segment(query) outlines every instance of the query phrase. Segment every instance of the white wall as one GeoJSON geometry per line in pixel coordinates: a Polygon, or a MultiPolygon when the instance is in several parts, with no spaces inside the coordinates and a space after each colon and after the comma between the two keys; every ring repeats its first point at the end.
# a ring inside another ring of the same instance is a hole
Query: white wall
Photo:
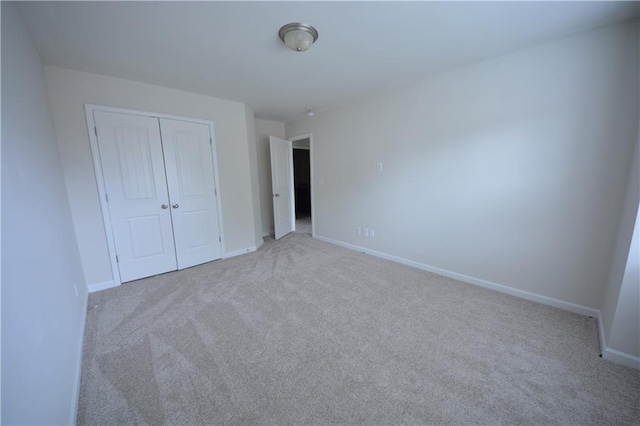
{"type": "Polygon", "coordinates": [[[638,116],[638,22],[629,22],[594,30],[460,68],[390,92],[285,125],[287,136],[312,133],[314,138],[315,231],[320,237],[365,248],[515,289],[594,309],[600,308],[625,190],[636,133],[638,116]],[[355,226],[375,228],[375,238],[356,237],[355,226]],[[376,172],[376,162],[383,162],[383,172],[376,172]]]}
{"type": "Polygon", "coordinates": [[[2,1],[2,35],[2,253],[2,424],[70,424],[75,422],[80,360],[87,295],[48,103],[42,64],[13,4],[2,1]]]}
{"type": "Polygon", "coordinates": [[[256,129],[256,139],[257,157],[259,177],[261,207],[262,223],[263,236],[274,234],[273,205],[271,181],[271,171],[269,141],[269,136],[275,136],[281,138],[285,138],[285,127],[284,123],[260,119],[255,119],[256,129]]]}
{"type": "Polygon", "coordinates": [[[83,103],[121,107],[209,120],[214,121],[219,166],[220,188],[220,197],[222,201],[223,225],[227,253],[256,246],[252,197],[247,118],[244,104],[147,84],[82,72],[46,66],[45,73],[53,114],[53,121],[60,152],[79,247],[86,280],[90,284],[100,284],[112,280],[106,240],[102,219],[84,111],[83,103]]]}

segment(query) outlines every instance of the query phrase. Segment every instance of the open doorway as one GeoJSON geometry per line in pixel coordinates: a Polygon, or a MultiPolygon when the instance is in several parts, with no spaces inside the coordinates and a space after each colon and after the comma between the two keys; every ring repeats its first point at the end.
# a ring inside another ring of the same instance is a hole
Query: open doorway
{"type": "Polygon", "coordinates": [[[312,234],[311,181],[311,167],[310,144],[310,137],[292,140],[293,156],[294,194],[295,204],[295,226],[296,232],[301,233],[312,234]]]}
{"type": "Polygon", "coordinates": [[[269,136],[273,206],[275,238],[277,240],[294,231],[306,233],[315,236],[314,202],[313,155],[313,137],[310,133],[288,139],[283,139],[273,136],[269,136]],[[298,166],[294,166],[294,150],[296,154],[298,166]],[[295,220],[299,217],[299,222],[295,220]]]}

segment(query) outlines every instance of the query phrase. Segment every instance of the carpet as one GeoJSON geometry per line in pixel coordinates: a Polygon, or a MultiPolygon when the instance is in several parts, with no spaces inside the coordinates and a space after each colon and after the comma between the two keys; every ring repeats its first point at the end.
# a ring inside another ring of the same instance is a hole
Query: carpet
{"type": "Polygon", "coordinates": [[[84,348],[78,424],[346,424],[640,424],[640,372],[600,359],[596,320],[386,261],[312,239],[305,225],[277,242],[269,237],[257,252],[145,279],[90,295],[84,348]]]}

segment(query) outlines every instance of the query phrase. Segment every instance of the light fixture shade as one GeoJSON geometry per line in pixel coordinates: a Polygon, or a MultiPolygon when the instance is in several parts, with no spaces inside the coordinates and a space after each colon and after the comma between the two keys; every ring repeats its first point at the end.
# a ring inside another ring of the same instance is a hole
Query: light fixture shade
{"type": "Polygon", "coordinates": [[[282,27],[279,32],[280,39],[292,50],[299,52],[305,51],[318,39],[318,33],[316,29],[309,25],[300,23],[291,23],[282,27]]]}
{"type": "Polygon", "coordinates": [[[298,52],[302,51],[306,51],[313,43],[313,38],[311,34],[305,31],[299,30],[294,30],[286,33],[284,37],[284,43],[291,49],[298,52]]]}

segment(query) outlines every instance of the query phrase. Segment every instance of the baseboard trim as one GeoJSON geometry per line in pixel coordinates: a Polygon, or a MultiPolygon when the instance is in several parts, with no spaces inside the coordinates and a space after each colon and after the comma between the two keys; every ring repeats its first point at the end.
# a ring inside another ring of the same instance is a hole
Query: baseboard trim
{"type": "MultiPolygon", "coordinates": [[[[252,246],[244,249],[224,253],[221,258],[224,259],[230,258],[256,251],[257,249],[261,247],[264,242],[262,239],[256,246],[252,246]]],[[[110,288],[117,287],[119,284],[112,280],[113,281],[107,281],[100,283],[91,284],[87,285],[89,293],[93,293],[98,291],[105,290],[110,288]]]]}
{"type": "Polygon", "coordinates": [[[640,357],[609,348],[606,344],[606,336],[600,310],[569,302],[533,293],[450,271],[429,265],[373,250],[314,234],[313,238],[318,240],[377,257],[420,269],[429,272],[455,279],[464,282],[521,298],[586,316],[591,316],[597,320],[598,326],[601,355],[603,359],[640,370],[640,357]]]}
{"type": "Polygon", "coordinates": [[[222,259],[226,259],[238,256],[249,253],[254,252],[259,248],[255,246],[252,246],[247,248],[229,252],[225,252],[222,257],[222,259]]]}
{"type": "Polygon", "coordinates": [[[591,316],[599,318],[600,312],[596,309],[565,301],[514,288],[504,285],[450,271],[440,268],[370,249],[343,242],[315,234],[315,239],[381,258],[447,277],[524,299],[536,302],[586,316],[591,316]]]}
{"type": "Polygon", "coordinates": [[[606,344],[607,341],[601,314],[599,310],[598,315],[598,325],[601,353],[601,357],[605,360],[619,364],[639,370],[640,370],[640,357],[610,348],[606,344]]]}
{"type": "Polygon", "coordinates": [[[111,281],[107,281],[100,283],[96,283],[87,285],[87,288],[89,293],[93,293],[98,291],[105,290],[110,288],[117,287],[119,284],[112,280],[111,281]]]}
{"type": "Polygon", "coordinates": [[[275,232],[276,231],[271,230],[272,231],[263,231],[263,239],[264,237],[273,236],[275,232]]]}
{"type": "Polygon", "coordinates": [[[635,356],[630,354],[606,347],[605,348],[602,355],[603,359],[629,367],[640,370],[640,357],[635,356]]]}
{"type": "Polygon", "coordinates": [[[69,423],[74,425],[77,424],[77,414],[79,405],[80,389],[81,379],[82,363],[83,347],[86,327],[89,292],[84,295],[83,305],[80,332],[80,339],[78,344],[77,353],[76,370],[74,379],[73,400],[71,408],[70,419],[73,420],[69,423]]]}

